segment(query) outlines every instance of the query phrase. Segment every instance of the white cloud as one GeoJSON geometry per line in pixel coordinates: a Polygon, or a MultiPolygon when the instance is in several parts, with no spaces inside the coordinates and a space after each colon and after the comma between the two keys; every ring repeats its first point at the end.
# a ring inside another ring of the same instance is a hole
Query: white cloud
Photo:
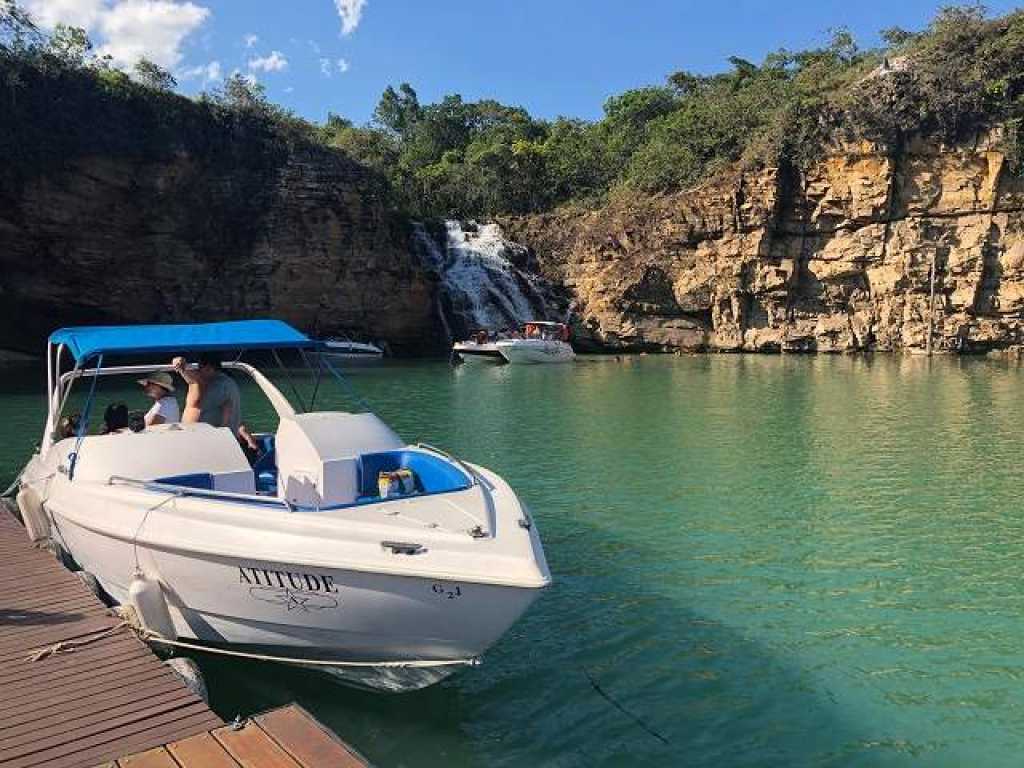
{"type": "Polygon", "coordinates": [[[329,58],[320,58],[319,61],[321,74],[325,77],[331,78],[335,71],[341,75],[349,70],[349,63],[343,58],[339,58],[332,62],[329,58]]]}
{"type": "Polygon", "coordinates": [[[254,58],[249,60],[248,65],[249,69],[252,70],[268,72],[281,71],[287,68],[288,64],[288,60],[280,51],[274,50],[269,56],[254,58]]]}
{"type": "Polygon", "coordinates": [[[295,88],[291,86],[284,88],[284,93],[290,93],[294,92],[295,88]]]}
{"type": "Polygon", "coordinates": [[[259,41],[259,36],[255,34],[250,33],[243,36],[244,44],[246,48],[251,48],[256,45],[259,41]]]}
{"type": "Polygon", "coordinates": [[[184,80],[197,79],[201,79],[204,85],[221,79],[222,75],[222,69],[219,61],[214,60],[205,65],[200,65],[184,69],[179,74],[180,79],[184,80]]]}
{"type": "Polygon", "coordinates": [[[100,56],[109,55],[117,66],[131,66],[141,58],[145,57],[162,66],[169,68],[177,67],[183,57],[181,47],[185,39],[209,18],[210,10],[190,2],[180,3],[167,0],[122,0],[101,14],[98,21],[98,27],[106,41],[97,51],[100,56]]]}
{"type": "Polygon", "coordinates": [[[366,6],[367,0],[334,0],[336,8],[341,19],[342,25],[342,35],[350,35],[359,25],[364,7],[366,6]]]}
{"type": "Polygon", "coordinates": [[[319,56],[321,53],[321,49],[320,45],[313,40],[307,40],[308,44],[315,54],[319,56]]]}
{"type": "Polygon", "coordinates": [[[89,29],[95,25],[100,16],[106,9],[106,0],[28,0],[25,7],[37,23],[44,28],[53,28],[59,23],[89,29]]]}
{"type": "Polygon", "coordinates": [[[189,1],[171,0],[28,0],[26,7],[42,27],[51,28],[60,23],[84,28],[97,43],[97,55],[110,55],[115,66],[128,68],[144,57],[168,69],[174,69],[183,59],[182,47],[186,39],[210,17],[209,9],[189,1]]]}

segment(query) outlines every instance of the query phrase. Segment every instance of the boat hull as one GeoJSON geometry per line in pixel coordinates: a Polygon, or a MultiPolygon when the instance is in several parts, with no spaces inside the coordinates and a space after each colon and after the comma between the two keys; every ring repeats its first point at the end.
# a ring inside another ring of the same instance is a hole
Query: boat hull
{"type": "Polygon", "coordinates": [[[355,342],[325,342],[324,354],[334,359],[349,361],[361,361],[374,362],[382,360],[384,355],[383,350],[375,345],[355,342]]]}
{"type": "MultiPolygon", "coordinates": [[[[540,594],[544,585],[520,587],[461,579],[356,570],[302,562],[301,557],[268,556],[265,549],[258,558],[215,553],[177,545],[170,539],[131,542],[132,533],[146,526],[171,530],[188,525],[195,512],[181,513],[178,522],[160,521],[156,516],[180,514],[171,503],[155,511],[137,503],[111,503],[109,487],[90,498],[92,486],[58,481],[44,504],[54,537],[83,569],[93,574],[106,593],[118,604],[128,603],[128,591],[136,568],[160,581],[178,639],[284,659],[303,667],[302,661],[357,662],[358,667],[308,665],[342,683],[392,692],[414,690],[437,682],[465,666],[439,663],[476,660],[507,631],[540,594]],[[369,662],[392,662],[427,661],[437,665],[411,667],[361,666],[369,662]]],[[[387,555],[398,563],[412,562],[416,555],[387,555]]],[[[300,552],[310,549],[293,540],[287,551],[300,552]]],[[[243,537],[256,543],[259,534],[243,537]]]]}
{"type": "Polygon", "coordinates": [[[453,346],[453,350],[464,363],[504,364],[507,361],[498,348],[496,344],[491,343],[487,344],[474,344],[458,343],[453,346]]]}
{"type": "Polygon", "coordinates": [[[575,354],[568,343],[555,340],[525,339],[515,339],[517,340],[499,341],[496,345],[504,358],[511,364],[543,364],[572,362],[575,358],[575,354]]]}
{"type": "MultiPolygon", "coordinates": [[[[139,547],[137,553],[143,571],[159,575],[178,638],[295,659],[360,662],[390,662],[414,660],[453,661],[477,658],[496,642],[540,594],[538,589],[523,588],[357,572],[289,563],[206,556],[197,553],[139,547]]],[[[91,572],[116,603],[126,603],[136,554],[130,542],[116,540],[82,527],[51,505],[50,510],[62,544],[83,569],[91,572]]],[[[341,681],[396,692],[427,686],[461,668],[454,665],[423,668],[313,668],[325,671],[341,681]]]]}

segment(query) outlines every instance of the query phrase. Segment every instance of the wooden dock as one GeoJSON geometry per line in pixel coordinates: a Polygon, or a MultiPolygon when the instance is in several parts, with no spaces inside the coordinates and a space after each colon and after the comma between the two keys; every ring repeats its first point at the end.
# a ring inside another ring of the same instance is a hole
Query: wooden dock
{"type": "Polygon", "coordinates": [[[238,726],[227,725],[134,635],[74,574],[47,552],[32,546],[23,527],[5,506],[0,503],[0,768],[121,766],[183,768],[203,766],[233,768],[308,768],[367,765],[303,710],[294,706],[271,711],[238,726]],[[47,648],[57,652],[33,658],[47,648]]]}
{"type": "Polygon", "coordinates": [[[226,726],[154,749],[103,764],[100,768],[364,768],[368,764],[300,707],[293,704],[255,716],[243,724],[226,726]]]}

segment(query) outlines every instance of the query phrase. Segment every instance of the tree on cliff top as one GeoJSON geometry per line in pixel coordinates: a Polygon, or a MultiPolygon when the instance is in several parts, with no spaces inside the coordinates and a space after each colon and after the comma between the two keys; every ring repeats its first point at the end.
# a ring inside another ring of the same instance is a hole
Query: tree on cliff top
{"type": "Polygon", "coordinates": [[[397,91],[390,85],[385,89],[374,112],[373,118],[375,122],[387,130],[398,136],[405,136],[418,120],[420,116],[421,110],[416,92],[408,83],[403,82],[397,91]]]}
{"type": "Polygon", "coordinates": [[[34,44],[38,44],[42,37],[40,32],[27,12],[20,8],[14,0],[0,0],[0,50],[5,50],[11,52],[21,52],[34,44]]]}
{"type": "Polygon", "coordinates": [[[177,81],[170,72],[147,58],[142,58],[134,65],[134,75],[139,82],[148,87],[163,91],[173,90],[177,85],[177,81]]]}
{"type": "MultiPolygon", "coordinates": [[[[991,125],[1004,125],[1007,153],[1020,166],[1024,159],[1024,10],[991,20],[979,5],[945,8],[919,33],[893,27],[882,31],[883,47],[864,50],[846,29],[837,29],[822,45],[799,51],[776,50],[758,64],[736,56],[728,58],[729,68],[716,74],[672,73],[664,85],[632,89],[607,99],[601,120],[535,119],[524,110],[489,100],[470,102],[453,93],[432,104],[423,104],[410,83],[385,88],[369,125],[359,126],[332,114],[323,126],[314,126],[269,101],[260,83],[235,73],[211,94],[200,95],[197,108],[226,126],[246,126],[274,143],[315,140],[386,176],[398,205],[415,216],[469,216],[544,210],[570,201],[594,201],[614,190],[657,192],[690,187],[725,169],[811,164],[840,139],[866,139],[898,149],[909,135],[920,132],[955,141],[991,125]]],[[[189,102],[168,92],[175,86],[172,75],[149,62],[140,62],[132,80],[92,53],[84,31],[59,27],[47,39],[13,0],[0,0],[0,85],[7,85],[12,106],[35,73],[74,74],[78,124],[67,131],[89,134],[88,118],[100,98],[121,99],[121,106],[145,104],[173,124],[189,102]]]]}

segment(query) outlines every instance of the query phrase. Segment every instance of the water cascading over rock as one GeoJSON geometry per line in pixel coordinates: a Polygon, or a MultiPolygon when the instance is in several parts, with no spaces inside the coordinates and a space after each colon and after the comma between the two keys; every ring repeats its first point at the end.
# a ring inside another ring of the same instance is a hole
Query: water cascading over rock
{"type": "Polygon", "coordinates": [[[443,236],[443,245],[420,223],[414,224],[414,240],[425,267],[437,274],[439,282],[438,313],[450,339],[463,338],[474,329],[502,330],[516,327],[531,319],[563,320],[566,314],[565,303],[552,285],[527,269],[532,255],[528,248],[506,239],[499,225],[447,220],[443,236]]]}

